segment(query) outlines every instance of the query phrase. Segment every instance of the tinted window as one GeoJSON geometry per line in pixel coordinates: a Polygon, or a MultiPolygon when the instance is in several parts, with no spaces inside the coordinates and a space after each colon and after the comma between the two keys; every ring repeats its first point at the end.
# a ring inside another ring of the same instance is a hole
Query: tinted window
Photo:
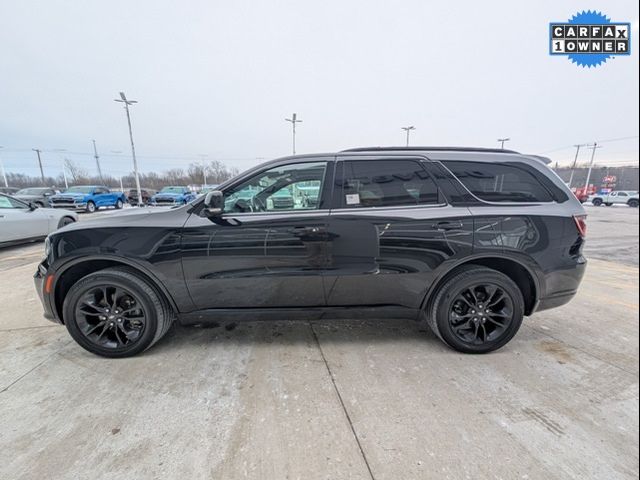
{"type": "Polygon", "coordinates": [[[465,186],[469,191],[482,200],[493,202],[550,202],[554,200],[550,193],[527,165],[474,162],[467,162],[449,161],[443,163],[465,186]]]}
{"type": "Polygon", "coordinates": [[[408,160],[392,160],[371,160],[345,161],[343,169],[342,192],[341,204],[343,208],[396,206],[426,204],[437,204],[439,199],[437,186],[419,162],[408,160]]]}
{"type": "Polygon", "coordinates": [[[27,204],[22,202],[18,200],[4,195],[0,195],[0,209],[13,209],[17,208],[20,209],[24,209],[29,208],[27,204]]]}
{"type": "Polygon", "coordinates": [[[225,191],[225,212],[236,213],[293,210],[312,210],[321,208],[320,200],[326,169],[326,162],[316,162],[312,163],[299,163],[275,167],[257,174],[233,188],[225,191]]]}

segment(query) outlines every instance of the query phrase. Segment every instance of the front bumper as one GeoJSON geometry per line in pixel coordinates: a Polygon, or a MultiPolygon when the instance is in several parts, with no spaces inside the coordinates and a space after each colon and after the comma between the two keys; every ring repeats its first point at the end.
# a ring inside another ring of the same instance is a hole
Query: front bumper
{"type": "Polygon", "coordinates": [[[51,204],[51,208],[58,209],[74,210],[78,211],[82,211],[86,209],[87,203],[85,202],[83,203],[63,203],[51,204]]]}
{"type": "MultiPolygon", "coordinates": [[[[38,266],[37,270],[34,275],[34,282],[36,291],[43,306],[44,314],[43,312],[44,317],[56,323],[62,323],[55,313],[54,305],[52,304],[53,296],[45,291],[45,287],[47,283],[48,278],[50,275],[47,270],[46,261],[42,261],[38,266]]],[[[51,279],[48,283],[52,283],[51,279]]]]}

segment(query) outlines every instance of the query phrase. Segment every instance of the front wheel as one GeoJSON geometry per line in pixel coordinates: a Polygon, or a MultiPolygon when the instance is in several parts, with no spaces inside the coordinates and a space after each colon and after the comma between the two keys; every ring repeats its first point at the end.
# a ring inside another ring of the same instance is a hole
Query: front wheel
{"type": "Polygon", "coordinates": [[[63,308],[63,318],[69,333],[80,346],[93,353],[105,357],[116,358],[133,356],[147,349],[159,340],[167,331],[174,319],[174,314],[148,281],[131,269],[123,268],[110,268],[87,275],[71,287],[64,301],[63,308]]]}
{"type": "Polygon", "coordinates": [[[75,222],[75,220],[73,217],[65,216],[61,218],[58,223],[58,228],[61,228],[65,226],[75,222]]]}
{"type": "Polygon", "coordinates": [[[503,347],[514,337],[521,325],[524,315],[524,299],[519,287],[507,276],[495,270],[478,266],[468,266],[462,268],[447,280],[437,291],[432,304],[428,322],[434,333],[453,349],[466,353],[487,353],[503,347]]]}
{"type": "Polygon", "coordinates": [[[94,202],[93,201],[89,201],[86,206],[86,209],[87,213],[93,213],[95,212],[97,208],[94,202]]]}
{"type": "Polygon", "coordinates": [[[609,202],[605,203],[605,206],[610,207],[614,204],[612,203],[609,202]]]}
{"type": "Polygon", "coordinates": [[[604,203],[603,202],[601,199],[597,198],[592,201],[592,204],[595,206],[600,206],[604,203]]]}

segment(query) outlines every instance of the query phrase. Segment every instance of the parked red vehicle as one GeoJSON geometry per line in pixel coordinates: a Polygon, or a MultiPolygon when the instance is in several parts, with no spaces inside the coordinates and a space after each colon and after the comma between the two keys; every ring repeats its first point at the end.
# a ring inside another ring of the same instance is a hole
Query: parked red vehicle
{"type": "MultiPolygon", "coordinates": [[[[131,205],[138,205],[138,194],[137,189],[133,188],[124,191],[127,197],[128,203],[131,205]]],[[[142,204],[147,205],[152,197],[156,192],[156,190],[148,189],[145,188],[141,189],[142,199],[142,204]]]]}
{"type": "Polygon", "coordinates": [[[582,203],[584,203],[588,200],[589,196],[595,194],[597,190],[595,185],[589,185],[588,189],[584,187],[574,188],[571,189],[574,194],[578,200],[582,203]]]}

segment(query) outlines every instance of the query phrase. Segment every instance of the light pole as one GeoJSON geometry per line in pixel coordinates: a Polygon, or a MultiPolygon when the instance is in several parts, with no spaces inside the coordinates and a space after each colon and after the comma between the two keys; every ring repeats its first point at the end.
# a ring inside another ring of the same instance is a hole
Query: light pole
{"type": "Polygon", "coordinates": [[[203,184],[202,189],[206,188],[207,184],[207,165],[206,160],[208,156],[207,154],[200,154],[202,164],[203,176],[203,184]]]}
{"type": "MultiPolygon", "coordinates": [[[[120,99],[115,99],[116,102],[124,103],[124,107],[126,112],[127,119],[130,137],[134,170],[138,199],[142,199],[141,187],[139,177],[138,168],[133,137],[130,117],[129,106],[138,102],[136,101],[127,99],[124,92],[120,92],[120,99]]],[[[141,206],[142,202],[140,200],[137,205],[141,206]]]]}
{"type": "MultiPolygon", "coordinates": [[[[68,188],[68,181],[66,173],[65,163],[67,160],[66,156],[63,158],[61,154],[60,157],[65,187],[65,190],[69,189],[68,188]]],[[[54,149],[55,152],[62,153],[67,151],[64,149],[54,149]]]]}
{"type": "Polygon", "coordinates": [[[96,141],[92,140],[94,152],[94,156],[96,163],[99,178],[104,184],[104,181],[99,161],[99,158],[96,145],[96,141]]]}
{"type": "Polygon", "coordinates": [[[293,149],[292,147],[293,155],[297,154],[296,153],[296,123],[300,123],[303,121],[298,119],[297,118],[297,114],[293,113],[291,119],[286,118],[285,120],[292,123],[292,141],[293,149]]]}
{"type": "Polygon", "coordinates": [[[405,127],[402,127],[400,128],[406,132],[406,145],[408,148],[409,144],[410,134],[411,131],[417,129],[413,126],[409,126],[405,127]]]}
{"type": "Polygon", "coordinates": [[[574,175],[580,149],[583,147],[589,146],[589,144],[577,144],[573,146],[576,147],[576,151],[574,161],[571,168],[570,177],[568,184],[568,187],[571,188],[572,183],[574,175]]]}
{"type": "MultiPolygon", "coordinates": [[[[6,173],[4,167],[3,161],[1,155],[0,157],[0,170],[1,170],[4,181],[5,187],[7,188],[9,187],[8,184],[6,173]]],[[[0,146],[0,149],[4,147],[0,146]]]]}
{"type": "Polygon", "coordinates": [[[42,185],[44,186],[45,182],[45,180],[42,163],[41,158],[41,150],[36,148],[32,148],[32,150],[36,152],[38,160],[41,176],[42,185]]]}
{"type": "Polygon", "coordinates": [[[510,140],[510,138],[506,137],[508,138],[498,138],[497,141],[501,143],[501,149],[504,150],[504,146],[505,142],[511,141],[510,140]]]}
{"type": "Polygon", "coordinates": [[[603,148],[599,146],[598,147],[597,142],[595,142],[589,147],[592,148],[592,152],[591,159],[588,171],[587,178],[585,185],[585,190],[584,194],[588,196],[588,191],[593,165],[594,164],[595,152],[597,148],[603,148]]]}

